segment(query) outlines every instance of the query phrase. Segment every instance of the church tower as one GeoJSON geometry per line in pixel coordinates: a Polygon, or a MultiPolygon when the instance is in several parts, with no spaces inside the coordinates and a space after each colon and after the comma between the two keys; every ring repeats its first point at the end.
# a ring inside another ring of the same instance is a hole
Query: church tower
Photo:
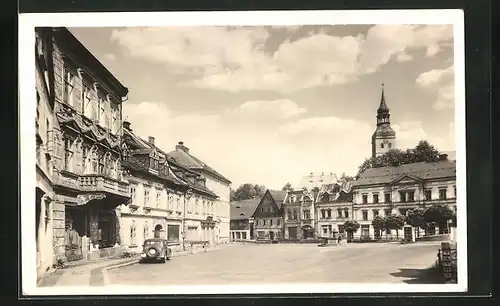
{"type": "Polygon", "coordinates": [[[375,131],[372,136],[372,157],[378,156],[383,154],[392,149],[396,149],[396,135],[395,131],[391,128],[390,123],[390,112],[385,100],[384,88],[384,84],[382,84],[382,88],[381,99],[376,118],[377,120],[377,126],[375,131]]]}

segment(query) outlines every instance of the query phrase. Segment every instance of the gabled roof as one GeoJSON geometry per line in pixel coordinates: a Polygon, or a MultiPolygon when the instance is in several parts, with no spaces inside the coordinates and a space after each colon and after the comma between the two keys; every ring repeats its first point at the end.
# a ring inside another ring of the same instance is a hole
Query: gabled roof
{"type": "Polygon", "coordinates": [[[237,220],[248,219],[252,217],[260,202],[261,198],[253,198],[255,199],[250,199],[246,200],[231,202],[230,205],[230,219],[233,220],[237,220]]]}
{"type": "Polygon", "coordinates": [[[269,190],[268,188],[267,192],[268,190],[270,194],[273,198],[278,206],[280,209],[283,202],[284,201],[286,196],[286,192],[278,190],[269,190]]]}
{"type": "Polygon", "coordinates": [[[371,168],[364,171],[361,175],[359,179],[354,182],[353,187],[356,188],[367,185],[382,184],[388,184],[397,179],[403,175],[407,175],[424,180],[430,180],[444,178],[451,178],[456,177],[456,166],[455,162],[449,161],[442,161],[433,163],[422,162],[403,165],[396,167],[389,167],[371,168]]]}
{"type": "Polygon", "coordinates": [[[229,184],[232,182],[214,169],[199,159],[182,149],[177,149],[168,153],[167,154],[177,162],[189,169],[198,170],[203,170],[209,173],[223,181],[229,184]]]}
{"type": "Polygon", "coordinates": [[[126,160],[122,161],[122,166],[130,170],[135,171],[146,173],[148,173],[148,175],[154,176],[160,179],[169,181],[173,183],[182,186],[188,185],[186,183],[174,176],[166,176],[149,172],[149,169],[148,169],[134,157],[132,156],[126,160]]]}

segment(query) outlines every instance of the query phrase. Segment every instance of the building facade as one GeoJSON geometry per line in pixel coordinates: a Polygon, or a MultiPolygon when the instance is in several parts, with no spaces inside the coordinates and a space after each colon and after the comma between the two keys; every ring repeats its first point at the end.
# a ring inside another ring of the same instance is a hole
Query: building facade
{"type": "Polygon", "coordinates": [[[377,118],[376,129],[372,136],[371,145],[372,143],[372,157],[378,156],[382,155],[392,149],[396,149],[396,135],[395,131],[391,128],[390,121],[390,111],[386,103],[384,90],[384,86],[382,83],[382,88],[381,99],[376,118],[377,118]]]}
{"type": "Polygon", "coordinates": [[[282,206],[286,193],[282,191],[267,190],[262,197],[253,215],[254,221],[254,235],[256,239],[263,240],[268,240],[283,239],[284,235],[283,230],[283,213],[282,206]]]}
{"type": "Polygon", "coordinates": [[[230,204],[230,211],[231,215],[230,224],[230,235],[231,241],[254,240],[254,214],[260,202],[260,198],[259,198],[245,200],[232,202],[230,204]]]}
{"type": "Polygon", "coordinates": [[[317,221],[317,225],[316,229],[318,237],[331,238],[336,238],[338,233],[344,233],[343,224],[347,221],[353,219],[352,186],[352,182],[345,181],[340,183],[328,184],[321,186],[320,190],[316,198],[316,213],[315,217],[317,221]]]}
{"type": "Polygon", "coordinates": [[[51,204],[51,217],[54,260],[70,261],[106,256],[113,252],[118,241],[115,207],[128,201],[130,197],[128,182],[123,179],[121,171],[121,131],[122,103],[127,100],[128,89],[124,86],[65,28],[45,28],[39,32],[41,41],[48,42],[45,56],[49,66],[45,74],[54,105],[54,122],[47,131],[47,150],[50,156],[50,163],[54,193],[51,204]]]}
{"type": "Polygon", "coordinates": [[[52,212],[53,201],[55,197],[53,187],[52,189],[53,181],[54,143],[52,139],[52,130],[58,130],[57,122],[54,113],[53,83],[52,48],[52,44],[50,32],[46,29],[37,28],[35,32],[36,41],[35,45],[36,101],[36,176],[35,198],[36,200],[35,206],[36,218],[36,257],[37,277],[41,277],[51,268],[54,263],[53,235],[52,212]]]}
{"type": "Polygon", "coordinates": [[[223,243],[228,242],[230,238],[230,207],[229,203],[230,199],[230,191],[231,181],[207,164],[191,154],[189,149],[183,142],[179,142],[176,146],[175,150],[168,153],[172,160],[180,166],[184,167],[206,178],[206,187],[217,194],[218,198],[214,203],[214,210],[212,218],[216,223],[215,234],[217,243],[223,243]]]}
{"type": "MultiPolygon", "coordinates": [[[[377,216],[386,216],[390,214],[396,214],[405,216],[408,210],[419,208],[424,209],[436,204],[446,204],[456,213],[456,166],[455,162],[445,160],[434,163],[423,162],[403,165],[396,167],[387,167],[367,169],[353,184],[353,202],[354,218],[361,226],[355,235],[363,237],[380,235],[373,229],[372,222],[373,218],[377,216]]],[[[402,229],[397,234],[401,237],[402,229]]]]}
{"type": "Polygon", "coordinates": [[[155,138],[151,136],[145,141],[133,133],[129,122],[124,122],[124,142],[123,151],[125,152],[123,165],[125,172],[125,176],[130,183],[131,200],[128,205],[122,205],[119,209],[122,244],[128,247],[130,251],[140,251],[144,240],[153,237],[167,239],[171,245],[178,245],[183,248],[186,244],[204,242],[212,244],[216,243],[215,223],[213,219],[214,204],[218,196],[207,188],[205,178],[199,174],[175,164],[167,154],[155,145],[155,138]]]}
{"type": "Polygon", "coordinates": [[[315,214],[315,209],[314,204],[316,195],[311,191],[306,188],[299,190],[289,190],[286,194],[283,204],[284,222],[284,231],[285,239],[301,239],[316,238],[316,222],[314,218],[315,214]]]}

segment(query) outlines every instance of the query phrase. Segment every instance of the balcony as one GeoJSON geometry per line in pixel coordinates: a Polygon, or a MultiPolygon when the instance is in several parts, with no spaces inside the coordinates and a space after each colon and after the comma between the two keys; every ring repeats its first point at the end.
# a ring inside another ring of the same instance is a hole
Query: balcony
{"type": "Polygon", "coordinates": [[[56,177],[56,185],[76,190],[80,192],[86,192],[84,193],[93,192],[104,193],[130,198],[129,183],[125,181],[120,181],[98,174],[92,174],[80,175],[65,171],[60,171],[56,177]]]}

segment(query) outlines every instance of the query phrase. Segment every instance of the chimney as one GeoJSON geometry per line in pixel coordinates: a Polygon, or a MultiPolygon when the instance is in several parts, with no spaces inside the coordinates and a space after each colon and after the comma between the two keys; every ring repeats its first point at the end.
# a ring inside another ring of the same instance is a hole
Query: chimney
{"type": "Polygon", "coordinates": [[[183,145],[185,144],[181,141],[180,140],[176,146],[176,150],[181,150],[187,153],[189,153],[189,148],[183,145]]]}
{"type": "Polygon", "coordinates": [[[128,121],[123,121],[123,128],[129,131],[132,131],[130,127],[130,122],[128,121]]]}
{"type": "Polygon", "coordinates": [[[155,144],[155,137],[151,136],[149,136],[148,139],[148,143],[154,146],[155,144]]]}

